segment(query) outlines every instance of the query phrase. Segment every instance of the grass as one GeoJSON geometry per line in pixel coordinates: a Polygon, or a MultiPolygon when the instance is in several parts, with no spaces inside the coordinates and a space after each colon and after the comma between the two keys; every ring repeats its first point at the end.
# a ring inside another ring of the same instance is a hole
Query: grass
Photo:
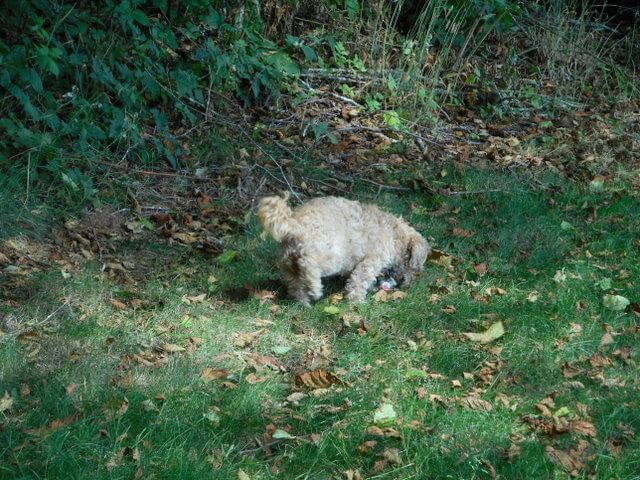
{"type": "Polygon", "coordinates": [[[640,429],[638,376],[635,364],[627,365],[612,353],[628,346],[637,362],[638,318],[633,312],[614,312],[603,308],[602,295],[611,291],[638,302],[640,295],[639,219],[640,200],[635,192],[609,182],[601,193],[554,178],[545,179],[546,190],[532,190],[520,176],[470,171],[457,180],[470,190],[501,189],[502,193],[444,197],[382,195],[374,199],[366,190],[359,194],[405,216],[457,262],[451,270],[431,263],[403,300],[360,305],[336,304],[342,312],[363,316],[367,332],[344,327],[338,315],[326,314],[327,298],[307,310],[283,300],[265,302],[236,295],[246,283],[258,289],[272,285],[279,277],[273,266],[274,244],[261,240],[254,220],[231,242],[239,257],[224,267],[186,248],[157,241],[131,240],[120,253],[133,261],[129,283],[103,273],[99,262],[88,262],[68,280],[55,270],[27,280],[15,295],[18,303],[0,309],[0,395],[7,390],[14,405],[0,414],[0,478],[243,478],[240,469],[251,479],[340,478],[345,470],[359,470],[365,479],[488,478],[495,472],[503,478],[568,478],[568,474],[545,457],[545,446],[568,450],[584,437],[590,442],[588,469],[597,478],[639,478],[640,441],[627,432],[640,429]],[[524,419],[544,419],[535,404],[554,394],[555,412],[566,406],[568,416],[594,422],[596,439],[569,433],[550,436],[531,428],[524,419]],[[294,388],[294,375],[312,366],[335,372],[346,383],[315,392],[301,388],[307,396],[297,402],[287,401],[294,388]],[[391,435],[380,437],[364,433],[381,403],[391,403],[398,415],[391,435]],[[486,347],[463,339],[460,332],[481,331],[499,318],[505,325],[506,335],[486,347]],[[493,406],[490,412],[463,408],[458,401],[473,391],[493,406]],[[297,438],[277,442],[266,452],[257,446],[276,429],[284,429],[297,438]],[[265,329],[253,345],[243,348],[233,345],[234,334],[265,329]],[[251,352],[275,357],[283,369],[276,371],[251,363],[251,352]],[[226,369],[228,377],[206,382],[199,377],[204,367],[226,369]],[[376,464],[385,449],[399,449],[400,464],[376,464]],[[186,347],[187,351],[161,355],[153,348],[165,342],[186,347]],[[612,363],[604,368],[592,367],[588,359],[598,351],[612,363]],[[581,372],[567,383],[562,369],[566,361],[581,372]],[[189,305],[182,298],[208,292],[207,300],[189,305]],[[613,344],[599,347],[606,326],[613,333],[613,344]],[[451,234],[454,226],[474,233],[465,239],[451,234]],[[472,266],[486,262],[488,273],[480,276],[472,266]],[[485,289],[502,288],[505,293],[486,296],[485,289]],[[610,278],[612,287],[604,291],[598,282],[610,278]],[[126,302],[125,309],[115,308],[110,299],[126,302]],[[564,282],[553,281],[557,271],[565,272],[564,282]],[[505,455],[511,445],[519,447],[519,454],[505,455]],[[538,301],[528,301],[536,290],[538,301]]]}

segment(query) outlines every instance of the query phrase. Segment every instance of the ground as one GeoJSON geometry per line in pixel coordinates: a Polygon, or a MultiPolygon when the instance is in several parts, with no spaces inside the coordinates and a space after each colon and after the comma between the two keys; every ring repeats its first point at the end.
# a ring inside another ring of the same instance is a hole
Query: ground
{"type": "Polygon", "coordinates": [[[216,227],[228,232],[223,246],[207,240],[200,223],[207,221],[207,199],[193,200],[202,215],[174,220],[163,213],[144,215],[128,210],[103,210],[43,235],[13,235],[5,239],[0,253],[5,279],[0,329],[0,478],[140,478],[299,479],[547,478],[638,478],[640,467],[640,380],[637,367],[640,330],[640,199],[628,180],[617,176],[580,183],[548,172],[532,180],[529,172],[445,168],[441,170],[464,191],[431,195],[356,185],[351,197],[371,201],[402,215],[431,240],[436,250],[419,281],[400,293],[372,293],[366,304],[353,306],[340,298],[340,281],[330,282],[329,295],[309,309],[285,300],[275,265],[275,244],[262,237],[251,211],[216,227]]]}

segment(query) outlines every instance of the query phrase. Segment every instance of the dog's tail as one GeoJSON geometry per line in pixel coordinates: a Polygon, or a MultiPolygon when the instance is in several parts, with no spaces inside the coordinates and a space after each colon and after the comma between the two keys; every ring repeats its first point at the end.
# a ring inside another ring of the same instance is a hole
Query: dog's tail
{"type": "Polygon", "coordinates": [[[259,220],[263,227],[266,233],[270,234],[278,243],[287,236],[295,235],[298,229],[298,225],[292,216],[292,211],[287,204],[290,193],[286,192],[283,197],[274,196],[262,198],[259,202],[257,213],[259,220]]]}

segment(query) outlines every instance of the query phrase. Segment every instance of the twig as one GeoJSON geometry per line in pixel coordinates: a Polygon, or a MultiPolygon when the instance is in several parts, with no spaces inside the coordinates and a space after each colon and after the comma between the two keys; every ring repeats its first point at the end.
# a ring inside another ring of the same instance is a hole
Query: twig
{"type": "Polygon", "coordinates": [[[317,95],[322,94],[328,95],[338,99],[344,102],[360,108],[364,108],[364,106],[352,99],[348,97],[338,94],[334,92],[323,92],[316,89],[312,87],[309,83],[303,80],[299,80],[301,84],[317,95]]]}
{"type": "Polygon", "coordinates": [[[126,171],[132,174],[165,177],[178,178],[182,178],[197,181],[202,181],[213,182],[214,179],[207,177],[202,177],[172,172],[164,172],[145,170],[130,170],[123,166],[109,162],[105,161],[100,161],[101,164],[117,169],[126,171]]]}
{"type": "Polygon", "coordinates": [[[486,190],[464,191],[444,191],[439,193],[445,196],[462,195],[474,195],[490,193],[509,193],[511,192],[499,189],[488,189],[486,190]]]}

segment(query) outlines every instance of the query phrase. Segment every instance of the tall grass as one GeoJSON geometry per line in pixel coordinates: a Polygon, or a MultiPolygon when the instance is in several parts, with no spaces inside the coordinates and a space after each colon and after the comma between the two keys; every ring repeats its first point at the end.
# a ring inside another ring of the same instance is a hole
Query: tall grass
{"type": "Polygon", "coordinates": [[[633,58],[635,48],[627,37],[635,37],[635,31],[621,37],[615,26],[608,25],[602,6],[589,3],[566,0],[551,0],[545,7],[531,8],[524,13],[519,20],[520,27],[539,56],[540,75],[549,82],[554,100],[578,100],[586,98],[596,93],[602,93],[624,98],[637,93],[638,88],[632,80],[632,72],[615,59],[618,52],[625,52],[629,60],[633,58]]]}

